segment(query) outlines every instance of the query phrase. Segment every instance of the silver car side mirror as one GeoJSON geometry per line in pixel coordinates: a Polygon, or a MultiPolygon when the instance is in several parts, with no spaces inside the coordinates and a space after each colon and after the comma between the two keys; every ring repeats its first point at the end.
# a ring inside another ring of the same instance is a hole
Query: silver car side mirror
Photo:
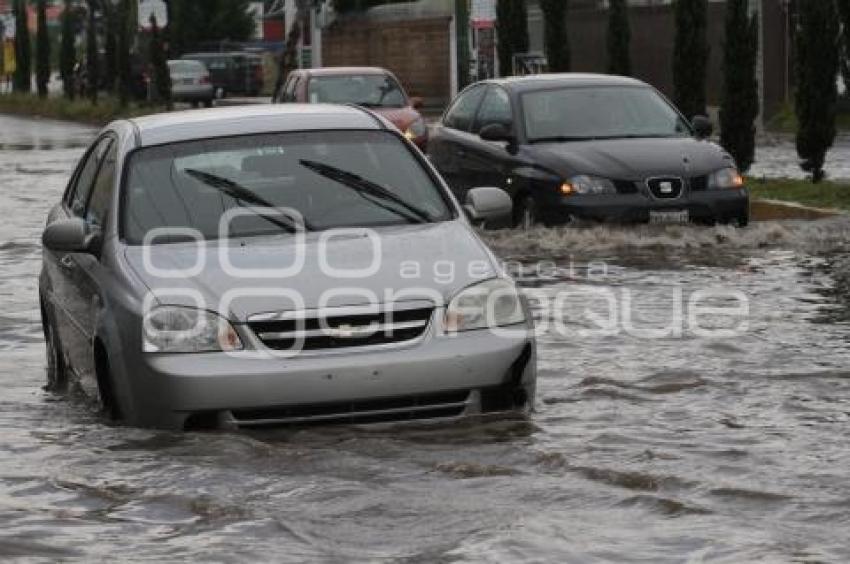
{"type": "Polygon", "coordinates": [[[511,215],[513,207],[512,197],[502,189],[495,187],[478,187],[468,191],[464,208],[474,222],[499,220],[511,215]]]}
{"type": "Polygon", "coordinates": [[[73,218],[56,221],[47,226],[42,236],[42,242],[45,248],[58,252],[83,253],[96,253],[100,238],[99,233],[90,231],[85,221],[81,218],[73,218]]]}

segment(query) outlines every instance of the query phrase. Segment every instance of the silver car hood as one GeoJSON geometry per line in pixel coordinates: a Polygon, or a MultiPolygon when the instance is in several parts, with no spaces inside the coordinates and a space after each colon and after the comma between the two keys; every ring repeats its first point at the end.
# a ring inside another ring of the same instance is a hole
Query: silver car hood
{"type": "Polygon", "coordinates": [[[306,233],[303,245],[303,266],[296,270],[299,246],[294,235],[237,239],[219,245],[218,241],[126,247],[124,257],[160,304],[195,306],[221,313],[232,321],[241,322],[256,314],[328,307],[367,305],[371,303],[382,303],[424,300],[445,303],[458,291],[474,283],[498,275],[498,265],[494,256],[465,222],[458,220],[433,224],[345,230],[322,242],[322,233],[306,233]],[[328,269],[326,264],[336,269],[363,269],[363,277],[341,277],[328,269]],[[245,272],[235,272],[226,265],[227,261],[245,272]],[[290,273],[275,273],[274,269],[291,269],[290,273]],[[263,273],[250,273],[249,269],[259,269],[263,273]],[[375,259],[375,250],[380,250],[379,260],[375,259]],[[191,269],[202,261],[204,266],[191,269]]]}

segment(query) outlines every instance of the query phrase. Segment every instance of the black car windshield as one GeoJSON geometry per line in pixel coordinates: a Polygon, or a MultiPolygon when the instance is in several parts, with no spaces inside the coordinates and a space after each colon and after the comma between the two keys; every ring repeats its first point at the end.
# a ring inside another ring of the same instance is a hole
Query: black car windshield
{"type": "Polygon", "coordinates": [[[152,230],[158,230],[156,240],[163,243],[188,239],[187,230],[192,230],[192,238],[217,239],[222,219],[229,226],[225,236],[232,238],[290,233],[297,229],[316,230],[347,227],[370,227],[443,221],[454,216],[441,188],[411,152],[394,134],[384,131],[315,131],[309,132],[267,134],[192,141],[141,149],[130,157],[122,202],[122,234],[128,244],[141,244],[152,230]]]}
{"type": "Polygon", "coordinates": [[[406,97],[398,82],[389,75],[383,74],[359,74],[351,75],[313,76],[308,83],[308,102],[313,103],[320,103],[343,104],[351,103],[367,107],[379,108],[383,107],[394,108],[404,107],[407,103],[406,97]]]}
{"type": "Polygon", "coordinates": [[[608,86],[604,87],[575,87],[529,92],[521,97],[527,137],[530,142],[584,140],[590,139],[688,136],[692,134],[690,127],[675,109],[651,88],[625,86],[608,86]]]}

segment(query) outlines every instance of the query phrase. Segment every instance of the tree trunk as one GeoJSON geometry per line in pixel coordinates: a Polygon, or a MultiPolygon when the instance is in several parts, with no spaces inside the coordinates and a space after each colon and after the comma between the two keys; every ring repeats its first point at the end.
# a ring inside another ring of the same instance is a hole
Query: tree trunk
{"type": "Polygon", "coordinates": [[[75,84],[74,69],[76,62],[75,33],[75,25],[73,11],[72,0],[64,0],[64,9],[61,22],[61,40],[60,63],[60,71],[63,82],[63,88],[65,97],[72,100],[75,96],[75,84]]]}
{"type": "Polygon", "coordinates": [[[14,46],[15,48],[16,68],[13,81],[14,85],[14,90],[17,92],[29,93],[31,89],[31,43],[29,31],[27,23],[27,12],[25,0],[14,0],[13,6],[16,19],[16,33],[14,46]]]}
{"type": "Polygon", "coordinates": [[[99,86],[99,74],[98,47],[95,12],[96,6],[96,0],[88,0],[88,13],[86,35],[86,72],[87,82],[86,86],[88,97],[92,103],[96,105],[98,100],[99,86]]]}
{"type": "Polygon", "coordinates": [[[46,0],[38,0],[37,5],[37,45],[36,78],[37,88],[39,97],[44,98],[48,97],[48,85],[50,78],[50,43],[47,26],[46,8],[46,0]]]}

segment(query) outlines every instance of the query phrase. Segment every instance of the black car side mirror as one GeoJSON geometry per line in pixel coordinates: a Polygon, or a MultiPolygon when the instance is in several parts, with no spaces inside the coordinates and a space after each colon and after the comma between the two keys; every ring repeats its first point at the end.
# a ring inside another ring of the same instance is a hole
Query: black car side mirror
{"type": "Polygon", "coordinates": [[[501,123],[492,123],[482,127],[479,133],[480,138],[486,141],[515,143],[516,139],[511,130],[505,125],[501,123]]]}
{"type": "Polygon", "coordinates": [[[702,139],[709,138],[713,132],[713,125],[709,119],[709,118],[703,115],[698,115],[693,117],[692,121],[692,125],[697,138],[702,139]]]}
{"type": "Polygon", "coordinates": [[[59,220],[48,225],[42,236],[42,242],[45,248],[52,251],[60,252],[97,254],[99,250],[101,237],[99,232],[90,230],[85,221],[81,218],[74,217],[69,219],[59,220]]]}

